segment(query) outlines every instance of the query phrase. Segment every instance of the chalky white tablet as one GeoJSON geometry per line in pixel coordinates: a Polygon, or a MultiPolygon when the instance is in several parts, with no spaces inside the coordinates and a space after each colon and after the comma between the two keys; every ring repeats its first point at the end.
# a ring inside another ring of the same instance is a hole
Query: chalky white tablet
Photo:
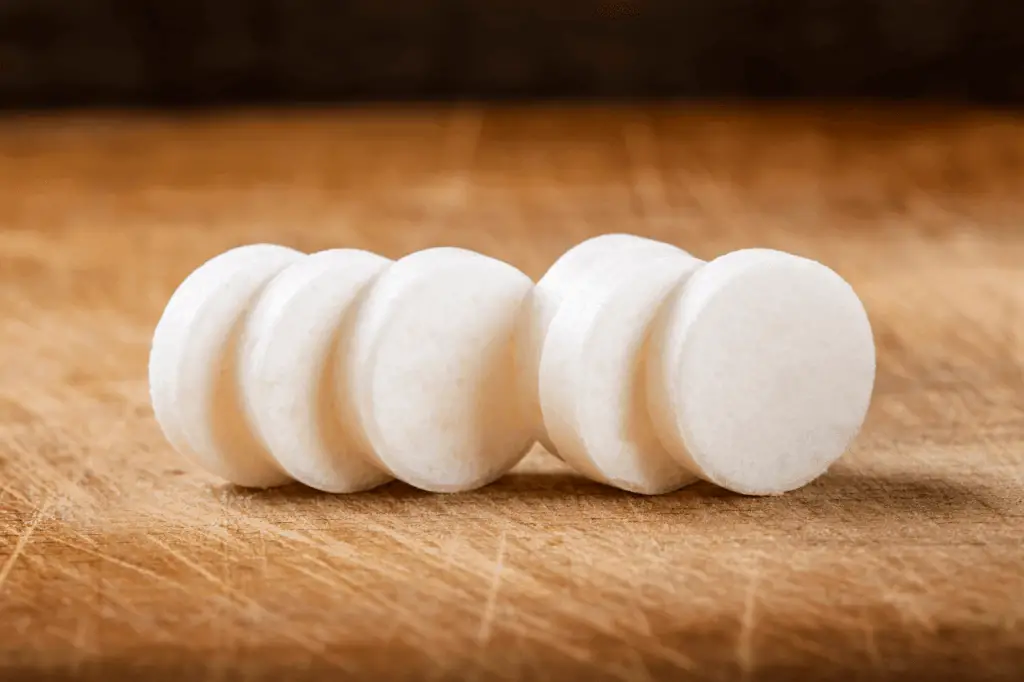
{"type": "Polygon", "coordinates": [[[514,335],[518,313],[533,283],[526,275],[507,263],[463,249],[442,247],[423,250],[399,260],[380,275],[360,308],[347,353],[347,384],[339,388],[350,391],[352,421],[357,424],[366,450],[373,452],[377,461],[399,479],[422,489],[439,492],[463,491],[489,484],[515,465],[533,442],[530,422],[521,415],[515,370],[514,335]]]}
{"type": "Polygon", "coordinates": [[[662,447],[651,423],[647,398],[645,360],[649,327],[665,301],[703,262],[677,249],[655,257],[604,265],[600,278],[593,278],[586,287],[568,294],[548,330],[541,361],[539,386],[541,405],[547,432],[565,461],[585,475],[630,491],[645,494],[659,494],[676,489],[696,479],[662,447]]]}
{"type": "Polygon", "coordinates": [[[566,299],[572,292],[587,288],[592,281],[600,281],[610,267],[619,262],[629,262],[685,252],[666,243],[632,235],[618,233],[601,235],[585,240],[567,251],[553,264],[533,289],[524,308],[518,332],[518,361],[524,410],[534,424],[535,436],[548,451],[559,457],[557,448],[545,429],[539,398],[539,378],[542,353],[549,327],[566,299]]]}
{"type": "Polygon", "coordinates": [[[290,478],[269,454],[247,423],[238,386],[237,355],[240,332],[246,314],[267,282],[286,267],[304,257],[301,252],[281,246],[258,244],[233,249],[209,260],[188,276],[173,294],[155,330],[149,362],[149,377],[152,403],[156,417],[170,443],[181,453],[194,459],[208,470],[237,485],[252,487],[269,487],[289,482],[290,478]]]}
{"type": "Polygon", "coordinates": [[[274,458],[295,480],[322,491],[344,493],[370,489],[391,479],[352,439],[338,407],[335,372],[340,369],[336,353],[337,346],[350,333],[360,295],[392,261],[372,253],[354,249],[337,249],[313,254],[287,267],[268,284],[246,322],[242,345],[241,380],[249,419],[274,458]]]}
{"type": "Polygon", "coordinates": [[[850,285],[825,265],[800,257],[763,248],[728,253],[702,267],[663,311],[654,327],[649,359],[648,387],[653,418],[661,441],[677,460],[705,479],[736,492],[755,495],[779,494],[802,486],[823,473],[846,450],[865,419],[874,382],[875,354],[871,329],[864,307],[850,285]]]}

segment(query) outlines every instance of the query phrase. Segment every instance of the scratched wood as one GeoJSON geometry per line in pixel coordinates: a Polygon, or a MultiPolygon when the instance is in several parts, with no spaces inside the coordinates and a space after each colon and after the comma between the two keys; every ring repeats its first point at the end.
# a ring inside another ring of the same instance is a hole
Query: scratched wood
{"type": "Polygon", "coordinates": [[[909,110],[665,108],[389,109],[163,116],[98,114],[0,120],[0,678],[281,679],[899,679],[911,671],[927,679],[1019,679],[1024,654],[1024,118],[1004,113],[909,110]],[[433,496],[396,483],[363,495],[331,496],[296,487],[259,493],[226,486],[179,457],[163,441],[148,404],[146,364],[150,334],[171,291],[192,268],[224,248],[269,240],[308,250],[363,246],[393,257],[437,244],[461,245],[506,259],[536,277],[565,249],[591,234],[623,230],[673,241],[706,258],[743,246],[772,246],[825,260],[855,284],[873,319],[879,351],[877,390],[866,428],[850,453],[824,479],[775,500],[743,498],[704,484],[651,499],[585,482],[539,450],[503,481],[473,493],[433,496]]]}

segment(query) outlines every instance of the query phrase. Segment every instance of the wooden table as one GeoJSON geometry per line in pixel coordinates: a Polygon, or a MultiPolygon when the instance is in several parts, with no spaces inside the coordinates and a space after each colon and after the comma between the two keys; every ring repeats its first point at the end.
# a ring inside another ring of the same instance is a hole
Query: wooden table
{"type": "Polygon", "coordinates": [[[1020,679],[1024,650],[1024,118],[988,112],[832,109],[661,108],[386,109],[231,114],[22,116],[0,122],[0,678],[279,679],[898,679],[910,671],[927,680],[1020,679]],[[434,496],[397,483],[363,495],[333,496],[297,487],[258,493],[225,485],[175,454],[161,436],[148,404],[146,364],[151,331],[175,285],[203,260],[235,244],[271,240],[310,251],[343,245],[369,248],[393,257],[436,244],[460,245],[502,257],[537,277],[561,252],[590,234],[629,231],[672,241],[705,258],[744,246],[771,246],[822,259],[854,283],[872,315],[879,353],[876,394],[867,425],[852,450],[829,474],[801,491],[773,499],[742,498],[704,484],[661,497],[636,496],[588,482],[537,450],[508,478],[474,493],[434,496]]]}

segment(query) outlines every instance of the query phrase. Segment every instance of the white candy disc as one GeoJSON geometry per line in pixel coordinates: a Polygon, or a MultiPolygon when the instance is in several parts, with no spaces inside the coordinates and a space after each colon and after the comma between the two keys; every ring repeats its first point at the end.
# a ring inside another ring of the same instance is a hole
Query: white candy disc
{"type": "Polygon", "coordinates": [[[542,353],[549,328],[562,306],[564,300],[576,290],[585,289],[594,281],[601,281],[610,267],[617,263],[637,261],[669,254],[684,254],[682,250],[666,243],[627,234],[604,234],[581,242],[562,255],[551,267],[533,289],[524,308],[519,324],[517,347],[521,393],[524,404],[524,411],[532,421],[537,439],[550,453],[560,456],[544,425],[539,396],[539,378],[542,353]]]}
{"type": "Polygon", "coordinates": [[[318,490],[340,493],[370,489],[391,479],[351,439],[336,401],[337,346],[350,331],[359,296],[373,280],[392,261],[362,250],[338,249],[312,254],[285,269],[267,285],[246,323],[243,338],[241,362],[241,383],[250,421],[277,462],[295,479],[318,490]]]}
{"type": "Polygon", "coordinates": [[[246,421],[237,379],[237,356],[239,336],[245,315],[266,283],[287,266],[304,257],[302,253],[285,247],[259,244],[236,248],[209,260],[190,275],[173,294],[155,330],[149,362],[149,376],[154,412],[169,442],[181,453],[194,459],[208,470],[239,486],[266,487],[283,484],[290,480],[255,436],[246,421]]]}
{"type": "Polygon", "coordinates": [[[533,441],[530,424],[520,413],[514,359],[514,331],[520,308],[532,285],[530,278],[509,264],[458,248],[432,248],[409,255],[393,264],[378,278],[359,310],[347,359],[347,372],[352,409],[352,421],[358,423],[366,447],[386,469],[405,482],[429,491],[450,492],[472,489],[494,481],[519,461],[533,441]]]}
{"type": "Polygon", "coordinates": [[[651,422],[647,403],[645,357],[649,327],[667,298],[703,263],[678,249],[658,257],[605,265],[600,278],[592,278],[587,289],[578,289],[567,296],[547,333],[540,369],[540,399],[547,432],[565,461],[587,476],[639,494],[658,494],[674,490],[696,479],[676,461],[660,444],[651,422]]]}
{"type": "Polygon", "coordinates": [[[851,287],[831,269],[811,260],[771,250],[753,249],[724,255],[701,268],[664,310],[653,330],[648,367],[648,385],[652,414],[660,439],[677,460],[708,481],[744,494],[777,494],[798,488],[820,475],[844,452],[864,422],[874,382],[875,356],[871,328],[863,306],[851,287]]]}

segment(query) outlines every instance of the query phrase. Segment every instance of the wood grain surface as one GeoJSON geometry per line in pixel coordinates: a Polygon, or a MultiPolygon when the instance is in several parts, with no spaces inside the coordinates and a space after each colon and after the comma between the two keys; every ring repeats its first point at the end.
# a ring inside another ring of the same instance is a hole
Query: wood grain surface
{"type": "Polygon", "coordinates": [[[333,679],[625,680],[698,679],[1022,679],[1024,647],[1024,116],[970,111],[829,109],[801,110],[668,107],[483,109],[468,107],[151,115],[87,114],[0,120],[0,679],[328,680],[333,679]],[[261,493],[227,486],[176,455],[163,439],[149,408],[146,363],[151,332],[172,290],[201,261],[233,245],[266,240],[310,250],[356,245],[394,257],[435,244],[461,245],[508,260],[535,277],[581,238],[613,230],[668,239],[705,258],[744,246],[771,246],[822,259],[852,281],[872,316],[879,352],[876,394],[866,427],[849,454],[822,479],[793,494],[767,500],[736,496],[705,484],[660,497],[641,497],[587,482],[538,449],[506,479],[474,493],[435,496],[395,483],[366,494],[333,497],[296,486],[261,493]]]}

